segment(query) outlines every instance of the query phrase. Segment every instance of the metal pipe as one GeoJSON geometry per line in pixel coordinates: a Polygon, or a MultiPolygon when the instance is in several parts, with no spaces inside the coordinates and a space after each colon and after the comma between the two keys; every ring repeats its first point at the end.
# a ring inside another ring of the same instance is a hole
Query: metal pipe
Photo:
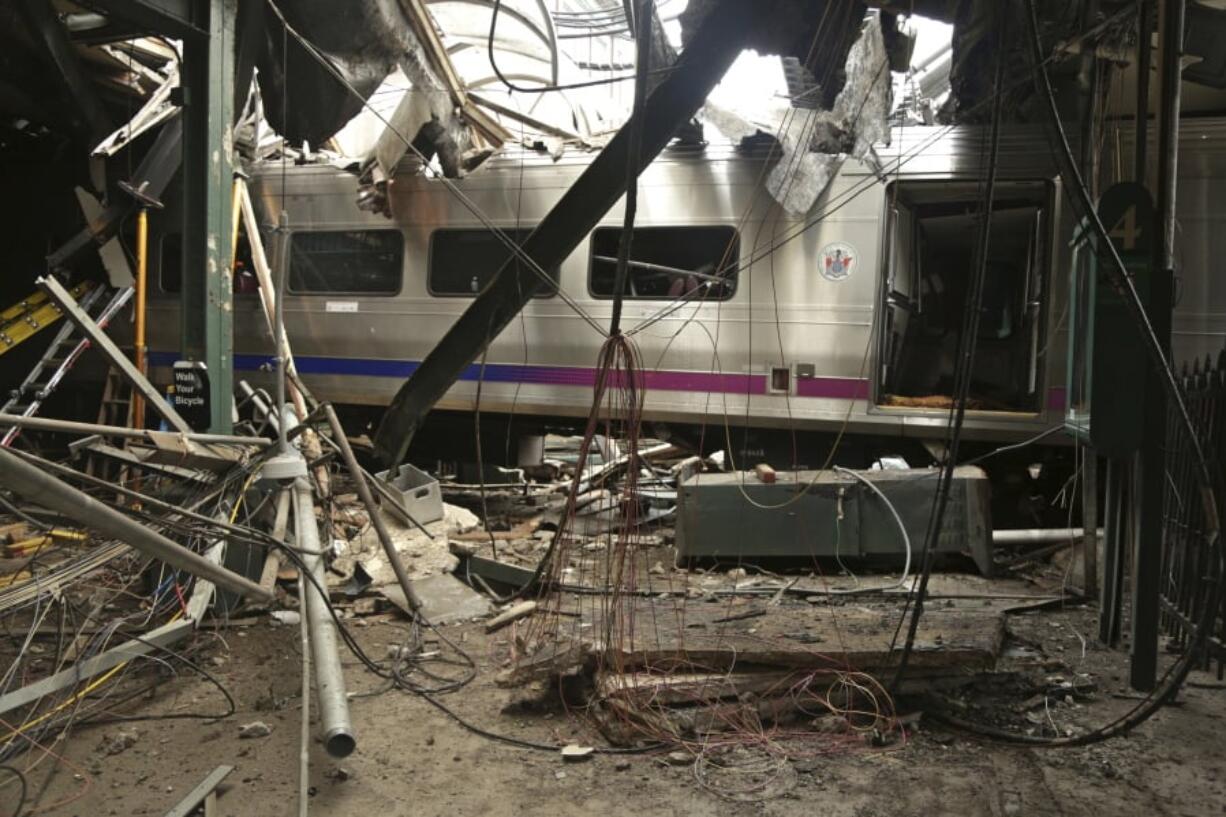
{"type": "Polygon", "coordinates": [[[30,501],[59,512],[106,537],[119,540],[156,559],[252,600],[265,602],[273,600],[272,592],[247,579],[224,568],[135,521],[61,480],[45,472],[7,449],[0,448],[0,484],[30,501]]]}
{"type": "MultiPolygon", "coordinates": [[[[1037,544],[1067,542],[1071,543],[1084,537],[1085,533],[1084,528],[1065,528],[999,529],[992,531],[992,541],[994,545],[1019,544],[1037,544]]],[[[1096,536],[1100,539],[1104,537],[1104,528],[1098,528],[1096,536]]]]}
{"type": "Polygon", "coordinates": [[[1152,37],[1154,0],[1141,0],[1138,10],[1138,48],[1135,66],[1136,76],[1134,166],[1133,181],[1142,185],[1147,185],[1147,162],[1150,79],[1150,68],[1152,60],[1152,37]]]}
{"type": "MultiPolygon", "coordinates": [[[[136,233],[136,254],[137,266],[135,288],[134,362],[137,370],[141,375],[147,375],[146,330],[146,318],[148,227],[148,209],[142,206],[137,210],[136,233]]],[[[139,391],[133,390],[131,407],[132,411],[131,424],[134,429],[144,429],[144,401],[139,391]]]]}
{"type": "Polygon", "coordinates": [[[322,594],[326,589],[326,577],[320,547],[318,526],[309,480],[300,477],[293,483],[296,546],[303,551],[302,562],[310,576],[302,606],[309,627],[312,659],[315,669],[316,687],[324,746],[331,756],[341,758],[348,756],[356,747],[350,719],[342,667],[339,656],[335,626],[327,600],[322,594]]]}
{"type": "MultiPolygon", "coordinates": [[[[43,431],[76,434],[111,436],[148,439],[147,429],[138,429],[73,421],[69,421],[33,416],[28,417],[4,413],[0,413],[0,426],[15,426],[43,431]]],[[[268,447],[273,441],[268,438],[204,433],[175,433],[190,441],[208,445],[242,445],[256,447],[268,447]]]]}
{"type": "Polygon", "coordinates": [[[1182,67],[1181,63],[1185,23],[1185,0],[1166,0],[1162,3],[1161,44],[1159,55],[1160,75],[1158,174],[1156,206],[1160,220],[1159,231],[1160,256],[1158,260],[1160,269],[1172,270],[1174,266],[1176,223],[1176,196],[1179,123],[1181,105],[1182,67]]]}
{"type": "MultiPolygon", "coordinates": [[[[287,212],[281,211],[277,231],[277,258],[278,278],[276,284],[274,331],[274,341],[276,345],[276,355],[277,371],[275,403],[279,410],[285,405],[286,385],[287,351],[284,326],[284,299],[290,263],[290,238],[287,212]]],[[[279,422],[278,427],[278,448],[280,455],[288,452],[287,431],[288,422],[279,422]]]]}
{"type": "MultiPolygon", "coordinates": [[[[309,782],[310,706],[310,630],[306,616],[300,616],[300,647],[302,654],[302,667],[301,696],[302,704],[299,751],[299,776],[298,809],[299,817],[309,817],[309,782]]],[[[305,599],[307,583],[304,576],[300,574],[298,581],[300,599],[305,599]]],[[[289,498],[290,494],[282,491],[282,497],[289,498]]]]}
{"type": "Polygon", "coordinates": [[[358,463],[332,405],[326,402],[323,406],[325,415],[333,433],[333,440],[340,452],[353,481],[360,499],[365,507],[371,523],[375,530],[401,589],[412,612],[418,616],[421,605],[421,601],[414,589],[378,507],[375,502],[364,474],[358,463]]]}

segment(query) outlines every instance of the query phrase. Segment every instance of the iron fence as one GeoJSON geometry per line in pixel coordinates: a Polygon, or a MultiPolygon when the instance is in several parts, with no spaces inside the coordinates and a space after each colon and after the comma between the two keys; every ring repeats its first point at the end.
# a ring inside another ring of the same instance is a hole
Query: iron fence
{"type": "MultiPolygon", "coordinates": [[[[1200,620],[1211,597],[1211,583],[1217,581],[1216,555],[1208,552],[1204,543],[1205,518],[1189,443],[1173,412],[1168,412],[1166,468],[1165,525],[1162,559],[1161,626],[1176,648],[1186,649],[1193,636],[1194,623],[1200,620]]],[[[1226,350],[1222,350],[1215,363],[1209,358],[1184,367],[1180,376],[1190,412],[1197,423],[1206,452],[1217,464],[1226,463],[1226,350]]],[[[1203,660],[1205,668],[1216,661],[1218,678],[1226,674],[1226,593],[1208,639],[1203,660]]]]}

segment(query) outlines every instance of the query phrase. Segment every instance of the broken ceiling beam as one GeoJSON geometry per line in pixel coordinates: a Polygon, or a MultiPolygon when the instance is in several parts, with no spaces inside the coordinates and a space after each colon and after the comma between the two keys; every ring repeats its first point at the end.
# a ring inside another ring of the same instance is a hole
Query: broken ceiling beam
{"type": "Polygon", "coordinates": [[[21,0],[20,6],[28,23],[41,37],[61,76],[76,102],[92,141],[100,139],[111,130],[111,123],[95,87],[85,71],[64,27],[57,17],[50,0],[21,0]]]}
{"type": "MultiPolygon", "coordinates": [[[[445,392],[543,285],[535,272],[513,256],[450,329],[397,394],[384,416],[375,439],[376,454],[388,465],[403,461],[418,425],[445,392]]],[[[758,21],[770,15],[766,4],[726,0],[710,12],[688,44],[672,70],[646,100],[638,173],[658,155],[678,128],[693,116],[754,34],[758,21]]],[[[523,251],[542,269],[553,269],[569,255],[626,192],[631,121],[626,123],[524,242],[523,251]]]]}
{"type": "MultiPolygon", "coordinates": [[[[433,18],[426,8],[423,0],[401,0],[401,6],[405,12],[412,31],[423,50],[429,67],[443,82],[455,107],[461,110],[469,125],[491,144],[496,146],[510,140],[512,134],[496,120],[468,99],[465,84],[456,71],[438,32],[433,18]]],[[[557,82],[555,48],[554,71],[554,82],[557,82]]]]}
{"type": "Polygon", "coordinates": [[[547,122],[513,108],[472,92],[468,92],[468,98],[479,105],[537,130],[543,133],[567,140],[579,142],[587,141],[577,133],[547,122]]]}
{"type": "Polygon", "coordinates": [[[186,39],[207,36],[207,32],[193,24],[192,0],[87,0],[84,4],[103,12],[111,22],[122,20],[135,26],[144,32],[186,39]]]}
{"type": "Polygon", "coordinates": [[[179,84],[179,73],[177,67],[173,66],[169,69],[166,79],[153,91],[137,113],[123,125],[98,142],[91,152],[91,156],[112,156],[131,144],[134,140],[149,130],[161,124],[177,114],[178,109],[171,100],[172,93],[179,84]]]}
{"type": "Polygon", "coordinates": [[[32,502],[57,511],[108,538],[120,540],[151,557],[252,600],[265,602],[272,601],[273,595],[257,584],[224,568],[124,515],[65,482],[51,475],[8,449],[0,449],[0,485],[32,502]]]}

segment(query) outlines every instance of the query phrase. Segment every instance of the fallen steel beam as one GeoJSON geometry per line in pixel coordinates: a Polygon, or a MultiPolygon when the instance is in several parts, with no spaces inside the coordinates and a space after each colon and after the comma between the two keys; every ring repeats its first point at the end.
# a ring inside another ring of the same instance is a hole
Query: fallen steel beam
{"type": "Polygon", "coordinates": [[[30,463],[7,449],[0,449],[0,485],[33,502],[59,512],[108,538],[119,540],[156,559],[252,600],[268,602],[274,595],[251,581],[224,568],[135,521],[30,463]]]}
{"type": "MultiPolygon", "coordinates": [[[[375,439],[375,452],[390,467],[402,462],[420,422],[465,369],[479,355],[543,285],[534,270],[515,257],[507,262],[484,292],[477,297],[399,391],[384,416],[375,439]]],[[[671,71],[645,101],[638,173],[660,153],[680,125],[688,122],[752,37],[761,19],[770,17],[768,4],[726,0],[710,11],[671,71]]],[[[576,248],[626,191],[631,122],[627,122],[525,241],[522,249],[542,269],[554,269],[576,248]]]]}
{"type": "Polygon", "coordinates": [[[187,423],[114,343],[105,332],[77,303],[53,276],[45,276],[37,279],[36,283],[60,306],[64,313],[91,342],[95,348],[102,352],[129,383],[144,399],[147,405],[156,410],[178,433],[192,433],[193,429],[187,423]]]}

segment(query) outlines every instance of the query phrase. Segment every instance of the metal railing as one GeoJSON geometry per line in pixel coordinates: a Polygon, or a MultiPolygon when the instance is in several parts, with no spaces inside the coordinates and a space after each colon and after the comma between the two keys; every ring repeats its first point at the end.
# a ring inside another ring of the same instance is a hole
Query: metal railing
{"type": "MultiPolygon", "coordinates": [[[[1186,435],[1178,425],[1174,412],[1168,412],[1166,469],[1167,485],[1164,506],[1164,536],[1162,557],[1161,628],[1171,639],[1175,648],[1186,649],[1193,637],[1194,623],[1201,619],[1211,596],[1211,583],[1217,581],[1216,555],[1207,552],[1204,542],[1204,512],[1186,435]]],[[[1222,350],[1215,362],[1208,358],[1183,368],[1180,378],[1190,412],[1200,428],[1206,452],[1219,464],[1226,462],[1226,350],[1222,350]]],[[[1226,598],[1225,594],[1214,627],[1207,637],[1203,665],[1206,670],[1215,661],[1218,678],[1226,676],[1226,598]]]]}

